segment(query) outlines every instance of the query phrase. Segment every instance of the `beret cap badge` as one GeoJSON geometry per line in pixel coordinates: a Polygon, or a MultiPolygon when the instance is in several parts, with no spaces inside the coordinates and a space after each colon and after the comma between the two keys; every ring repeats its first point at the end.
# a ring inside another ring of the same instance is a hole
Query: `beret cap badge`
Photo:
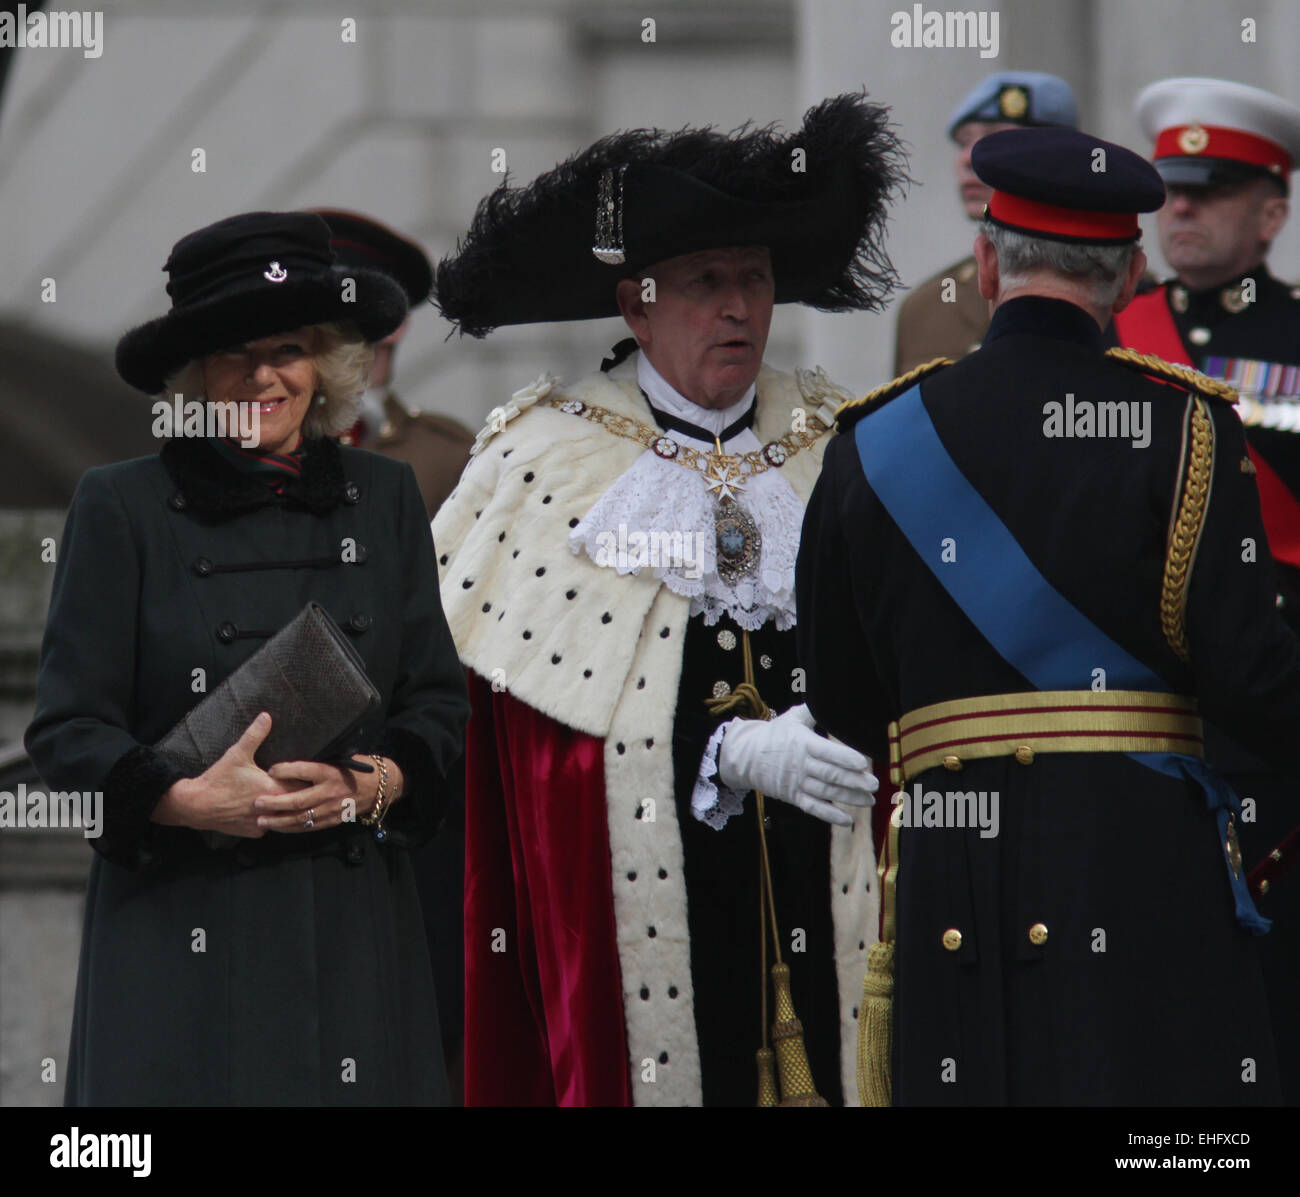
{"type": "Polygon", "coordinates": [[[281,265],[279,261],[273,261],[269,263],[269,268],[263,272],[263,277],[273,283],[278,283],[283,281],[288,277],[288,273],[281,265]]]}
{"type": "Polygon", "coordinates": [[[1013,120],[1018,120],[1024,117],[1029,107],[1028,95],[1023,87],[1015,85],[1004,87],[999,98],[999,107],[1003,116],[1013,120]]]}

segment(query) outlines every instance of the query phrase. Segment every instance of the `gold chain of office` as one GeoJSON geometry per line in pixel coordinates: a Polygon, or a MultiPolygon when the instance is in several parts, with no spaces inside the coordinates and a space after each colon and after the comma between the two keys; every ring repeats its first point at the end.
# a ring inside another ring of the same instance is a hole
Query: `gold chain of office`
{"type": "Polygon", "coordinates": [[[584,418],[617,436],[635,441],[665,459],[690,469],[705,472],[721,467],[728,477],[734,467],[738,480],[779,467],[801,450],[811,448],[828,428],[817,415],[809,415],[807,430],[795,429],[778,439],[769,442],[760,449],[738,454],[703,452],[682,444],[657,429],[602,407],[571,398],[552,397],[546,401],[559,411],[584,418]]]}

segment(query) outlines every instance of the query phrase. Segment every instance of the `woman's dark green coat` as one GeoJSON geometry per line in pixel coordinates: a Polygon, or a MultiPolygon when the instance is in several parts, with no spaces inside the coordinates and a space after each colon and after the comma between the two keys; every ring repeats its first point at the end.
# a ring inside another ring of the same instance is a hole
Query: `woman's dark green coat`
{"type": "Polygon", "coordinates": [[[104,820],[89,883],[67,1077],[68,1104],[369,1104],[445,1102],[446,1086],[430,967],[407,847],[428,838],[442,816],[445,770],[457,757],[468,712],[463,676],[439,601],[433,543],[410,466],[319,439],[307,442],[302,474],[280,495],[222,460],[204,441],[174,440],[158,456],[91,470],[78,486],[60,545],[28,749],[51,790],[103,791],[104,820]],[[151,811],[179,774],[148,747],[311,599],[322,604],[351,636],[383,701],[359,738],[359,750],[389,755],[405,773],[407,794],[390,815],[391,836],[382,847],[359,822],[317,832],[242,840],[235,848],[211,849],[199,832],[151,823],[151,811]]]}

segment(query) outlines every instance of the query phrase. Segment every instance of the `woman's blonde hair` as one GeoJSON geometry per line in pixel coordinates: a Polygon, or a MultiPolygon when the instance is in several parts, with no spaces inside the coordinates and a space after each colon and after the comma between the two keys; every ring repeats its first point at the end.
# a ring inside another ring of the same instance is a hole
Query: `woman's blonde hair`
{"type": "MultiPolygon", "coordinates": [[[[342,322],[328,322],[311,326],[315,334],[315,346],[312,357],[317,376],[316,394],[304,418],[301,431],[304,438],[340,435],[353,425],[357,417],[360,396],[368,386],[374,351],[354,325],[342,322]]],[[[202,359],[194,359],[168,378],[165,386],[166,396],[179,395],[184,399],[206,399],[204,392],[202,359]]]]}

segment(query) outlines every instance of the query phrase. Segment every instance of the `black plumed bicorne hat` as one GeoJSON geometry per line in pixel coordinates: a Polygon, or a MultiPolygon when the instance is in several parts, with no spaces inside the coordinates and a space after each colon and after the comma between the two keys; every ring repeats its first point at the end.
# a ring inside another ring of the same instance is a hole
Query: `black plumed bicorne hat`
{"type": "Polygon", "coordinates": [[[335,321],[353,323],[368,342],[381,339],[400,325],[407,312],[406,294],[397,282],[376,270],[335,268],[328,224],[316,214],[256,212],[233,216],[193,232],[177,242],[164,266],[173,307],[167,314],[130,330],[119,341],[116,353],[117,371],[129,384],[151,395],[164,390],[166,379],[189,362],[218,350],[300,327],[335,321]]]}
{"type": "Polygon", "coordinates": [[[440,311],[463,332],[480,338],[501,325],[617,316],[616,283],[666,259],[708,249],[763,245],[771,254],[777,302],[800,302],[826,311],[879,310],[898,280],[882,244],[887,203],[907,180],[904,153],[888,122],[888,110],[859,93],[832,98],[809,110],[799,131],[782,136],[771,126],[722,134],[712,129],[632,130],[608,136],[521,188],[501,187],[484,198],[455,254],[437,265],[434,296],[440,311]]]}

